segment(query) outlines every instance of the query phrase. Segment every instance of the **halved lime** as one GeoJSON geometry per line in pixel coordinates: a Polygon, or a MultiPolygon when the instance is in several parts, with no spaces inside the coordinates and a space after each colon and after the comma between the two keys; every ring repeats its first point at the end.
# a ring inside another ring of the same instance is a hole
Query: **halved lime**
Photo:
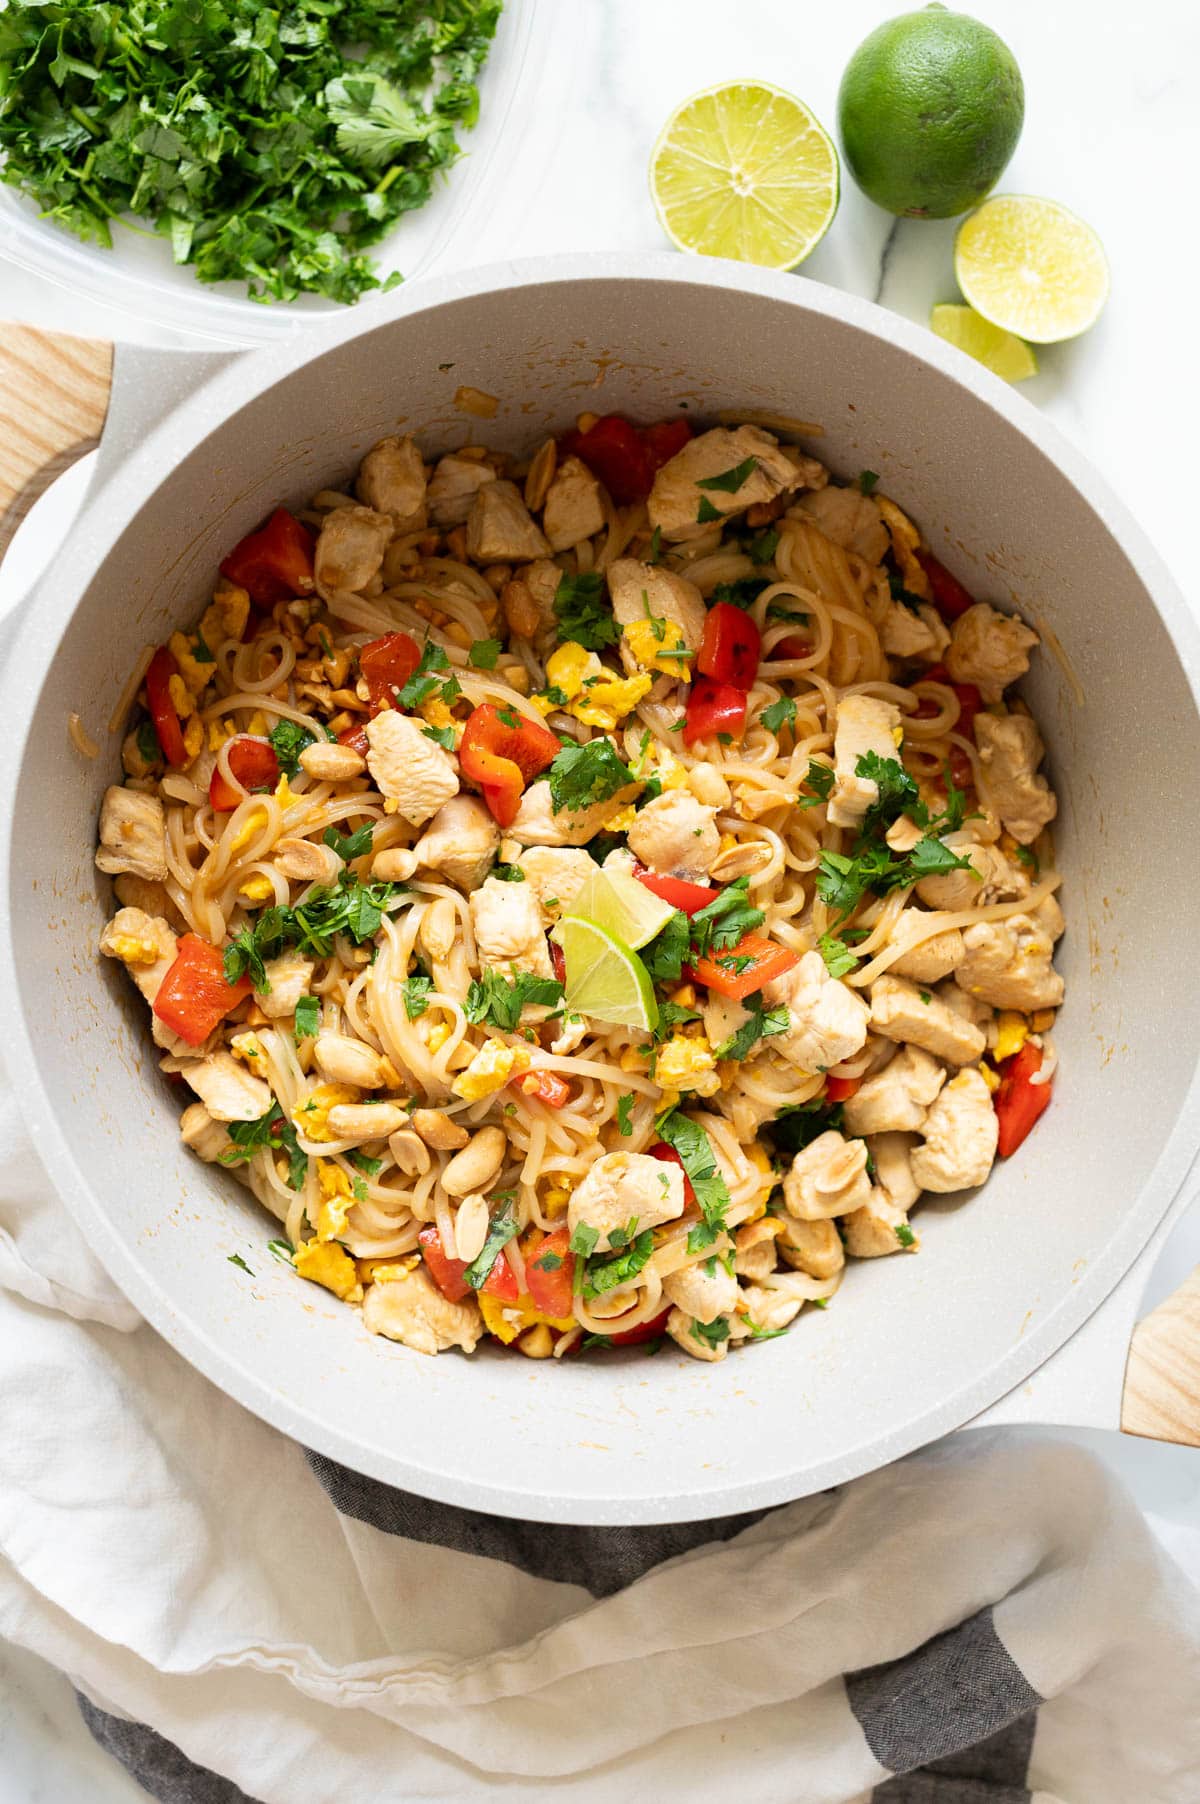
{"type": "Polygon", "coordinates": [[[607,931],[589,920],[568,916],[559,922],[550,936],[562,947],[566,969],[565,1008],[611,1024],[652,1031],[658,1020],[658,1007],[648,972],[636,953],[607,931]]]}
{"type": "Polygon", "coordinates": [[[644,946],[660,931],[675,912],[671,904],[663,901],[625,871],[598,869],[589,876],[566,912],[564,918],[583,918],[602,928],[634,952],[644,946]]]}
{"type": "Polygon", "coordinates": [[[935,334],[955,346],[1005,380],[1016,383],[1038,374],[1038,364],[1032,348],[1016,335],[992,324],[968,305],[938,304],[931,309],[930,326],[935,334]]]}
{"type": "Polygon", "coordinates": [[[960,226],[955,245],[955,274],[965,299],[989,322],[1038,344],[1074,338],[1094,324],[1109,294],[1110,276],[1103,248],[1095,232],[1082,220],[1054,201],[1032,196],[1008,195],[991,198],[960,226]]]}
{"type": "Polygon", "coordinates": [[[803,102],[782,90],[762,82],[729,83],[698,93],[681,104],[667,121],[651,155],[650,188],[663,227],[675,245],[685,251],[737,259],[773,268],[790,269],[805,259],[823,237],[838,209],[839,167],[836,149],[824,129],[803,102]]]}

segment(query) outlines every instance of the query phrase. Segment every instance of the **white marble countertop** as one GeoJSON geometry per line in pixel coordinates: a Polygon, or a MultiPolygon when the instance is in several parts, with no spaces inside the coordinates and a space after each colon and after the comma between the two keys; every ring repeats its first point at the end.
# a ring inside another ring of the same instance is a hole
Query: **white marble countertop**
{"type": "MultiPolygon", "coordinates": [[[[1100,231],[1114,270],[1111,302],[1094,332],[1073,345],[1048,348],[1024,392],[1076,440],[1124,496],[1200,608],[1191,552],[1196,356],[1193,317],[1200,265],[1195,235],[1179,202],[1180,174],[1200,161],[1200,123],[1192,76],[1200,61],[1200,11],[1187,0],[1142,0],[1134,31],[1124,10],[1084,0],[1035,5],[1029,0],[983,0],[974,10],[1006,38],[1020,62],[1026,85],[1026,125],[1003,188],[1051,195],[1075,209],[1100,231]]],[[[674,0],[540,0],[535,53],[505,129],[508,140],[435,266],[443,269],[531,253],[585,249],[659,249],[663,242],[645,182],[649,151],[668,111],[689,92],[738,75],[768,79],[801,95],[832,130],[839,73],[857,42],[901,6],[851,0],[824,11],[782,0],[674,0]]],[[[146,1796],[89,1741],[66,1680],[24,1654],[0,1648],[0,1801],[4,1804],[113,1804],[146,1796]]],[[[869,204],[846,178],[839,218],[803,272],[924,321],[933,302],[956,298],[951,262],[954,222],[895,222],[869,204]]],[[[1186,1526],[1200,1519],[1200,1456],[1081,1430],[1078,1436],[1121,1472],[1164,1541],[1200,1581],[1200,1538],[1186,1526]]],[[[87,335],[167,343],[185,341],[0,262],[0,315],[87,335]]],[[[1154,1301],[1200,1260],[1200,1217],[1194,1208],[1169,1245],[1150,1286],[1154,1301]]]]}

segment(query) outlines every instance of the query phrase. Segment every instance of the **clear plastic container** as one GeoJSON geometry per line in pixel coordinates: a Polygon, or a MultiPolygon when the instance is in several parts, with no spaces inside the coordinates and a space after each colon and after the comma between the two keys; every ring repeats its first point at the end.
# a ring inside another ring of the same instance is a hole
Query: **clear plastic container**
{"type": "MultiPolygon", "coordinates": [[[[249,347],[275,342],[323,317],[343,312],[341,304],[310,294],[290,303],[263,304],[250,300],[239,283],[200,284],[190,266],[173,264],[166,239],[116,228],[112,250],[86,243],[39,217],[35,206],[16,189],[0,184],[0,258],[82,297],[92,298],[128,316],[220,346],[249,347]]],[[[517,97],[535,85],[544,50],[545,12],[543,0],[506,0],[489,58],[479,80],[481,101],[479,123],[462,137],[463,156],[438,183],[427,205],[403,218],[371,252],[383,276],[400,269],[407,281],[429,271],[446,256],[502,171],[497,167],[499,149],[521,114],[517,97]]],[[[357,304],[369,308],[378,297],[370,294],[357,304]]]]}

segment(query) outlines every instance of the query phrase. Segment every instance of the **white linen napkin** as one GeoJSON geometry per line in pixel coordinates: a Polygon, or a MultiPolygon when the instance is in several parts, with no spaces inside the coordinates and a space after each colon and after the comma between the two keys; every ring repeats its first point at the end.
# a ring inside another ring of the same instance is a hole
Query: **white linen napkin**
{"type": "Polygon", "coordinates": [[[650,1796],[727,1802],[891,1800],[893,1804],[1007,1804],[1035,1795],[1076,1804],[1192,1804],[1200,1797],[1200,1615],[1196,1596],[1102,1466],[1077,1449],[1011,1433],[966,1434],[847,1487],[751,1519],[637,1532],[515,1525],[426,1503],[310,1457],[211,1387],[143,1324],[97,1265],[43,1176],[5,1089],[0,1110],[0,1634],[58,1664],[85,1694],[91,1727],[168,1804],[248,1797],[264,1804],[321,1804],[355,1792],[381,1804],[437,1799],[650,1796]]]}

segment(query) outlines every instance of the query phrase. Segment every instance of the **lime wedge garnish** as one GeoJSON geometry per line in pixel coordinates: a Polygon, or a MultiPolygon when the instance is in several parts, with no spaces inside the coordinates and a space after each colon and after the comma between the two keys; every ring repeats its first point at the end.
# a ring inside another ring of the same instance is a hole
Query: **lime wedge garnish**
{"type": "Polygon", "coordinates": [[[653,1030],[658,1020],[658,1007],[648,972],[634,951],[596,923],[576,917],[566,917],[557,924],[551,936],[563,950],[566,973],[564,996],[566,1009],[615,1025],[653,1030]]]}
{"type": "Polygon", "coordinates": [[[941,304],[933,306],[929,324],[935,334],[956,347],[1005,380],[1016,383],[1038,374],[1038,364],[1032,348],[1013,333],[994,325],[967,305],[941,304]]]}
{"type": "Polygon", "coordinates": [[[600,927],[634,952],[644,946],[660,931],[675,912],[671,904],[663,901],[626,872],[597,870],[589,876],[566,912],[564,918],[583,918],[600,927]]]}
{"type": "Polygon", "coordinates": [[[989,199],[960,226],[955,245],[955,274],[964,297],[988,322],[1038,344],[1071,339],[1091,327],[1105,304],[1110,284],[1108,265],[1098,237],[1088,225],[1056,202],[1032,196],[1008,195],[989,199]]]}
{"type": "Polygon", "coordinates": [[[839,201],[839,163],[833,142],[807,107],[795,97],[764,82],[729,83],[699,93],[682,103],[667,121],[652,153],[650,176],[652,194],[663,228],[681,250],[736,259],[773,268],[790,269],[805,259],[828,230],[839,201]]]}

